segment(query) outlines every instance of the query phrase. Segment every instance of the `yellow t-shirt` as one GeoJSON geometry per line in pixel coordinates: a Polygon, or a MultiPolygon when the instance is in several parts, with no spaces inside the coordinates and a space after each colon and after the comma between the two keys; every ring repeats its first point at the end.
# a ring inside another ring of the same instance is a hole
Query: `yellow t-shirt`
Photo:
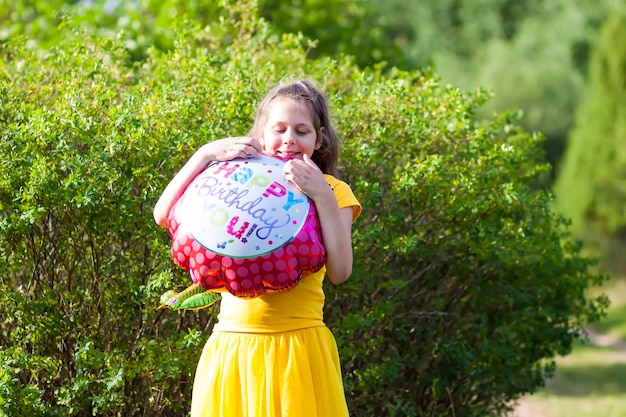
{"type": "MultiPolygon", "coordinates": [[[[326,270],[324,266],[320,271],[304,277],[296,287],[284,293],[268,294],[250,299],[236,297],[227,292],[223,293],[218,321],[213,331],[230,332],[261,333],[282,332],[324,325],[323,316],[324,295],[322,285],[326,270]]],[[[327,181],[333,190],[337,200],[339,208],[352,207],[354,222],[361,213],[361,206],[348,184],[330,175],[324,175],[327,181]]]]}

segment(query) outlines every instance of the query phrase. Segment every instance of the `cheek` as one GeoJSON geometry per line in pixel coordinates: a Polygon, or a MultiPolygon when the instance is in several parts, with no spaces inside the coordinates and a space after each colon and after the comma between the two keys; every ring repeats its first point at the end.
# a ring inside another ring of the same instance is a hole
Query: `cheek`
{"type": "Polygon", "coordinates": [[[262,147],[265,148],[271,143],[271,136],[269,136],[268,132],[264,131],[261,132],[261,138],[260,136],[259,141],[262,147]]]}
{"type": "Polygon", "coordinates": [[[270,136],[271,137],[266,137],[262,138],[261,144],[263,148],[267,150],[276,148],[280,146],[280,142],[275,140],[275,139],[270,136]]]}
{"type": "Polygon", "coordinates": [[[323,134],[318,134],[320,135],[316,135],[314,142],[314,148],[315,150],[320,149],[324,141],[324,137],[323,134]]]}

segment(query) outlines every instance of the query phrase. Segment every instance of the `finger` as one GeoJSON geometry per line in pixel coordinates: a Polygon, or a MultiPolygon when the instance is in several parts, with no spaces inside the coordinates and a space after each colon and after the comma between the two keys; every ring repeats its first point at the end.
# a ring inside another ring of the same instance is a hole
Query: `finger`
{"type": "Polygon", "coordinates": [[[255,139],[251,137],[238,137],[235,142],[240,148],[239,152],[242,153],[240,156],[246,158],[254,157],[255,158],[259,158],[262,152],[262,148],[259,142],[255,139]]]}
{"type": "Polygon", "coordinates": [[[285,181],[295,186],[298,191],[301,191],[300,188],[296,182],[295,179],[294,175],[290,173],[285,173],[284,178],[285,181]]]}
{"type": "Polygon", "coordinates": [[[285,162],[285,167],[288,167],[290,171],[301,169],[306,166],[305,162],[299,159],[292,159],[285,162]]]}
{"type": "Polygon", "coordinates": [[[257,139],[253,138],[251,138],[251,140],[250,144],[259,154],[261,153],[263,149],[261,144],[257,139]]]}
{"type": "Polygon", "coordinates": [[[289,173],[285,173],[284,176],[284,180],[287,182],[291,183],[295,185],[294,178],[293,174],[289,173]]]}
{"type": "Polygon", "coordinates": [[[295,160],[289,160],[287,161],[286,161],[283,167],[283,171],[285,174],[289,173],[293,173],[294,171],[295,165],[294,167],[295,160]]]}
{"type": "Polygon", "coordinates": [[[246,145],[245,151],[247,155],[245,156],[250,157],[259,158],[261,155],[261,150],[258,148],[253,145],[255,144],[249,144],[251,145],[246,145]]]}
{"type": "Polygon", "coordinates": [[[313,168],[314,168],[315,171],[320,171],[319,167],[317,165],[308,155],[304,154],[303,160],[306,164],[307,165],[313,168]]]}

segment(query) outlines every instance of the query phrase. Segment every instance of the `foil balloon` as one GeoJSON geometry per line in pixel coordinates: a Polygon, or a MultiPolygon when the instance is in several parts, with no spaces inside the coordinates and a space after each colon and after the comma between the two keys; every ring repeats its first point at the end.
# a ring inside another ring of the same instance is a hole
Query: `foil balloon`
{"type": "MultiPolygon", "coordinates": [[[[326,255],[314,202],[293,185],[283,180],[283,168],[285,161],[264,154],[261,158],[241,159],[212,163],[191,182],[169,212],[167,226],[172,239],[171,253],[176,264],[189,272],[193,283],[193,294],[200,287],[207,291],[225,289],[235,296],[250,298],[267,293],[287,291],[297,285],[306,273],[318,271],[324,266],[326,255]]],[[[162,301],[165,306],[179,305],[181,301],[175,292],[169,300],[162,301]]]]}

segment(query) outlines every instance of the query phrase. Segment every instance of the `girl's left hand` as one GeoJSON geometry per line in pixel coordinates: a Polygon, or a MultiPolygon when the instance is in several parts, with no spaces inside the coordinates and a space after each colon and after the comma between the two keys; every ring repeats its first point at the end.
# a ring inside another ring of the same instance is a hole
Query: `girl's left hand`
{"type": "Polygon", "coordinates": [[[285,180],[295,185],[298,190],[304,193],[310,198],[315,200],[323,194],[331,190],[324,177],[322,172],[316,164],[311,160],[309,156],[305,154],[303,160],[295,159],[287,161],[283,169],[284,176],[285,180]]]}

